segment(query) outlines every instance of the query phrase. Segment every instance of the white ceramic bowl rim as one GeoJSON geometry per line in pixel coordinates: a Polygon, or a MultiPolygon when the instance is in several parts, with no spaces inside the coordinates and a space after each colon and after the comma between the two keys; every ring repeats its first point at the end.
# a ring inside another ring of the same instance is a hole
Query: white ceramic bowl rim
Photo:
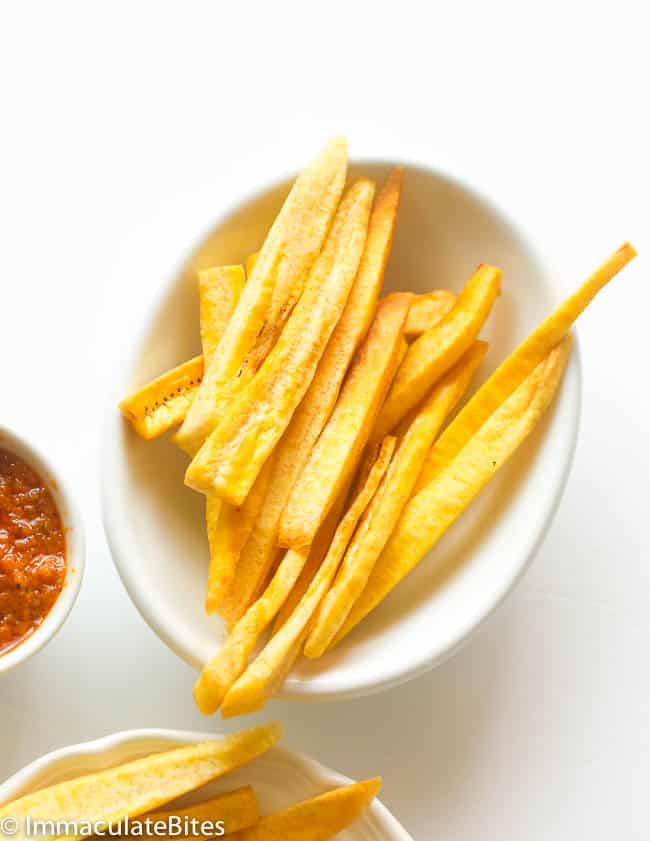
{"type": "Polygon", "coordinates": [[[60,514],[65,534],[66,552],[66,574],[62,590],[49,612],[39,627],[29,636],[13,648],[0,656],[0,674],[9,670],[28,659],[42,648],[55,636],[66,620],[77,598],[82,582],[85,565],[85,541],[82,519],[67,481],[59,468],[54,466],[50,458],[43,455],[43,449],[30,443],[17,433],[4,426],[0,426],[0,448],[7,449],[21,458],[40,475],[46,484],[55,501],[60,514]]]}
{"type": "MultiPolygon", "coordinates": [[[[24,767],[0,785],[0,807],[26,793],[39,784],[39,780],[51,767],[76,759],[74,764],[78,767],[80,758],[107,754],[130,743],[150,739],[158,739],[177,744],[190,743],[219,738],[221,734],[178,730],[146,728],[120,732],[97,739],[54,750],[24,767]]],[[[302,753],[276,746],[269,753],[274,754],[295,768],[313,784],[332,787],[351,784],[352,780],[302,753]]],[[[370,806],[368,813],[376,827],[387,841],[414,841],[411,837],[377,797],[370,806]]]]}
{"type": "MultiPolygon", "coordinates": [[[[572,417],[572,425],[567,433],[562,465],[553,499],[531,529],[517,574],[503,580],[502,585],[478,617],[470,617],[443,650],[432,651],[424,645],[419,652],[409,651],[408,663],[388,664],[382,678],[360,685],[355,682],[329,690],[321,684],[318,688],[310,687],[309,682],[292,682],[291,676],[278,694],[278,698],[324,700],[352,698],[377,693],[399,685],[425,673],[458,651],[504,600],[527,569],[535,556],[555,515],[569,476],[576,448],[579,425],[581,394],[581,368],[579,346],[576,338],[570,363],[577,379],[576,408],[572,417]]],[[[105,532],[118,573],[131,598],[147,623],[168,646],[190,664],[197,665],[195,655],[189,646],[162,623],[150,605],[145,585],[140,582],[130,559],[127,547],[120,536],[117,500],[111,489],[110,447],[114,434],[110,431],[120,384],[124,383],[141,351],[145,334],[150,322],[140,321],[140,331],[129,355],[113,368],[113,387],[109,391],[102,463],[102,504],[105,532]]],[[[176,262],[171,262],[164,284],[149,296],[149,316],[152,312],[151,299],[154,295],[159,306],[167,297],[177,281],[179,271],[210,231],[215,230],[240,209],[259,196],[282,185],[295,176],[295,171],[254,186],[250,176],[236,200],[222,199],[222,212],[204,215],[211,222],[194,226],[194,233],[184,241],[192,243],[192,247],[176,251],[176,262]]],[[[497,218],[522,242],[535,263],[548,267],[549,260],[542,261],[536,241],[523,225],[491,200],[480,190],[452,172],[439,170],[420,157],[401,157],[407,167],[426,170],[442,182],[457,187],[497,218]]],[[[361,168],[365,165],[394,165],[395,160],[381,154],[350,160],[352,166],[361,168]]],[[[197,207],[205,209],[200,200],[189,215],[192,221],[198,216],[197,207]]],[[[138,316],[133,307],[131,323],[136,323],[138,316]]],[[[545,271],[552,289],[552,280],[545,271]]],[[[184,222],[187,229],[188,215],[184,222]]],[[[141,302],[144,311],[146,304],[141,302]]]]}

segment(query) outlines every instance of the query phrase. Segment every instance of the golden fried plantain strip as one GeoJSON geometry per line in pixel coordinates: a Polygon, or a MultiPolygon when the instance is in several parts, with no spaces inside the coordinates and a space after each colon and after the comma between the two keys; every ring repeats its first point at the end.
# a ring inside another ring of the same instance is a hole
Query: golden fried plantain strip
{"type": "Polygon", "coordinates": [[[307,560],[298,578],[277,614],[271,634],[272,636],[284,625],[304,596],[317,573],[328,550],[340,521],[348,503],[359,495],[365,484],[381,450],[381,445],[376,447],[362,481],[355,481],[355,487],[352,489],[352,477],[346,482],[319,531],[312,547],[321,542],[321,535],[323,535],[322,543],[326,543],[323,553],[318,553],[310,550],[307,560]]]}
{"type": "MultiPolygon", "coordinates": [[[[255,793],[251,786],[244,786],[235,790],[223,793],[197,804],[150,813],[145,816],[149,821],[150,828],[155,822],[160,821],[168,825],[171,817],[178,817],[184,820],[201,822],[205,821],[222,822],[225,834],[230,834],[256,824],[260,817],[259,807],[255,793]]],[[[134,819],[129,822],[129,835],[141,837],[146,835],[146,825],[141,821],[134,819]]],[[[172,833],[160,835],[155,836],[167,839],[174,837],[190,837],[183,834],[179,835],[172,833]]]]}
{"type": "MultiPolygon", "coordinates": [[[[208,741],[159,753],[104,771],[87,775],[43,789],[23,797],[0,809],[0,817],[11,816],[19,821],[21,827],[15,837],[21,841],[27,841],[28,835],[21,820],[28,816],[34,820],[65,821],[79,824],[85,821],[105,821],[110,825],[118,822],[124,818],[142,815],[243,765],[269,750],[280,738],[282,730],[278,722],[265,725],[231,735],[217,741],[208,741]]],[[[58,837],[76,840],[80,835],[66,835],[58,837]]]]}
{"type": "Polygon", "coordinates": [[[325,557],[314,580],[289,619],[267,644],[263,650],[227,692],[222,703],[222,716],[229,717],[252,712],[263,707],[267,700],[278,690],[299,654],[309,622],[332,579],[360,518],[372,499],[389,465],[396,442],[393,437],[387,437],[381,446],[377,460],[370,471],[366,482],[338,526],[325,557]]]}
{"type": "Polygon", "coordinates": [[[211,268],[199,275],[201,337],[204,357],[195,357],[154,380],[120,403],[120,409],[140,435],[148,440],[157,437],[183,421],[202,380],[204,372],[204,359],[211,357],[218,344],[240,296],[244,281],[243,269],[238,266],[211,268]]]}
{"type": "Polygon", "coordinates": [[[409,501],[384,550],[377,561],[366,586],[334,640],[334,646],[371,611],[412,570],[463,512],[486,484],[536,426],[550,403],[562,379],[571,346],[571,336],[566,336],[483,424],[456,456],[441,469],[437,476],[409,501]]]}
{"type": "Polygon", "coordinates": [[[409,293],[393,293],[380,302],[375,319],[365,341],[349,371],[338,400],[291,493],[280,522],[279,542],[282,547],[297,548],[309,545],[343,486],[354,471],[367,441],[372,424],[394,374],[403,334],[403,329],[411,299],[409,293]]]}
{"type": "Polygon", "coordinates": [[[448,290],[441,289],[415,296],[410,308],[405,327],[405,336],[410,339],[416,338],[440,322],[453,308],[456,302],[456,295],[448,290]]]}
{"type": "Polygon", "coordinates": [[[150,440],[162,434],[183,421],[202,380],[204,371],[203,356],[197,356],[156,378],[123,400],[119,404],[120,411],[142,438],[150,440]]]}
{"type": "MultiPolygon", "coordinates": [[[[271,457],[264,466],[255,485],[241,507],[235,507],[212,496],[206,497],[206,509],[208,521],[208,534],[210,550],[210,561],[206,599],[206,613],[220,612],[234,579],[241,553],[251,534],[261,509],[268,486],[273,459],[271,457]],[[215,514],[218,519],[213,526],[215,514]]],[[[228,614],[227,606],[223,611],[228,614]]]]}
{"type": "Polygon", "coordinates": [[[288,809],[264,817],[255,825],[233,836],[233,841],[328,841],[336,836],[363,814],[381,788],[381,778],[376,778],[338,788],[293,806],[288,809]]]}
{"type": "Polygon", "coordinates": [[[245,264],[245,268],[247,277],[249,277],[251,274],[259,256],[259,252],[252,252],[246,259],[245,264]]]}
{"type": "Polygon", "coordinates": [[[276,288],[285,290],[289,296],[293,284],[299,290],[323,244],[343,189],[347,164],[347,152],[345,140],[338,138],[328,144],[316,160],[298,177],[264,243],[216,354],[207,366],[203,381],[181,428],[176,435],[176,442],[193,457],[218,422],[226,415],[232,398],[255,374],[245,363],[267,324],[273,324],[285,305],[276,310],[272,306],[276,288]]]}
{"type": "MultiPolygon", "coordinates": [[[[272,473],[262,508],[252,534],[241,555],[237,578],[230,595],[230,607],[227,618],[230,623],[238,619],[250,604],[262,585],[277,553],[277,538],[280,518],[291,491],[335,405],[346,372],[356,350],[366,336],[375,311],[391,246],[399,204],[402,176],[401,169],[395,169],[378,195],[372,210],[363,256],[345,307],[320,361],[311,384],[274,452],[272,473]]],[[[312,554],[305,570],[314,563],[312,554]]]]}
{"type": "Polygon", "coordinates": [[[548,353],[562,338],[600,290],[637,255],[630,243],[625,243],[600,266],[574,294],[569,297],[528,336],[479,389],[441,436],[429,455],[418,484],[419,488],[431,481],[441,467],[457,454],[491,414],[535,368],[548,353]]]}
{"type": "Polygon", "coordinates": [[[467,282],[454,307],[442,321],[424,333],[411,344],[404,360],[397,372],[389,393],[379,415],[371,436],[371,442],[381,440],[385,435],[394,430],[397,425],[424,397],[441,376],[453,366],[474,341],[483,325],[500,290],[501,270],[482,264],[467,282]]]}
{"type": "Polygon", "coordinates": [[[235,310],[245,284],[245,274],[242,266],[237,265],[211,268],[207,270],[199,272],[200,328],[201,343],[204,359],[210,360],[214,355],[224,334],[229,321],[235,310]]]}
{"type": "Polygon", "coordinates": [[[410,497],[426,455],[447,417],[465,392],[487,349],[486,343],[477,341],[435,387],[411,420],[379,489],[365,513],[360,525],[348,548],[333,585],[320,604],[304,651],[307,657],[318,657],[323,654],[347,617],[353,605],[361,594],[376,562],[410,497]]]}
{"type": "Polygon", "coordinates": [[[337,526],[340,512],[335,506],[310,548],[299,551],[287,550],[266,590],[236,623],[219,651],[204,667],[194,689],[194,698],[199,710],[208,716],[216,712],[229,688],[245,670],[249,659],[259,639],[285,602],[307,561],[319,567],[326,554],[337,526]]]}
{"type": "Polygon", "coordinates": [[[214,493],[233,505],[241,505],[265,462],[287,427],[296,408],[308,389],[327,344],[344,308],[357,273],[366,238],[369,216],[374,194],[374,183],[363,178],[352,186],[340,204],[324,247],[311,273],[303,294],[274,347],[255,376],[230,405],[228,413],[212,432],[187,470],[185,481],[193,489],[207,493],[214,493]]]}

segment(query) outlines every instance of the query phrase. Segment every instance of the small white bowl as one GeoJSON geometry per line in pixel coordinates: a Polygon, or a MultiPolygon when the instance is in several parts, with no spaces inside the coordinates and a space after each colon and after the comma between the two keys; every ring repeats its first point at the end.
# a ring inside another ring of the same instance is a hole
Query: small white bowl
{"type": "MultiPolygon", "coordinates": [[[[84,774],[96,772],[164,750],[187,744],[216,738],[215,734],[159,729],[143,729],[123,732],[54,751],[33,762],[0,785],[0,807],[28,793],[84,774]]],[[[226,775],[221,779],[182,799],[179,803],[195,802],[244,785],[252,785],[259,800],[262,814],[267,814],[312,797],[334,787],[348,784],[352,781],[302,754],[276,747],[247,765],[226,775]]],[[[336,838],[341,841],[414,841],[379,800],[375,799],[365,814],[336,838]]]]}
{"type": "Polygon", "coordinates": [[[13,452],[34,469],[43,480],[51,493],[60,514],[65,534],[66,554],[66,574],[61,592],[40,626],[27,638],[5,653],[0,655],[0,674],[8,671],[29,658],[49,642],[63,625],[75,602],[81,586],[85,564],[85,544],[82,520],[66,482],[61,473],[42,452],[15,433],[0,425],[0,448],[13,452]]]}
{"type": "MultiPolygon", "coordinates": [[[[116,405],[120,396],[199,351],[196,269],[213,264],[239,262],[258,249],[288,189],[289,178],[253,193],[243,201],[221,194],[222,213],[201,241],[203,220],[214,218],[214,193],[195,196],[168,210],[124,255],[123,271],[128,279],[130,320],[126,332],[121,326],[124,308],[111,324],[118,359],[104,439],[103,478],[104,523],[113,558],[129,594],[147,622],[175,652],[197,668],[213,655],[224,633],[220,619],[206,616],[203,609],[208,551],[205,535],[203,498],[183,485],[186,457],[167,437],[149,443],[139,439],[121,418],[116,405]]],[[[560,393],[544,422],[425,559],[390,596],[332,652],[316,662],[302,658],[285,683],[280,696],[325,699],[361,696],[391,687],[425,672],[455,651],[502,600],[532,559],[553,517],[567,479],[577,437],[580,403],[580,368],[576,346],[560,393]]],[[[406,164],[401,207],[385,288],[424,292],[438,286],[459,290],[480,261],[493,263],[503,268],[503,289],[483,334],[491,345],[474,388],[564,296],[522,229],[469,186],[420,164],[406,164]]],[[[363,172],[382,182],[392,167],[388,162],[372,160],[353,165],[352,176],[363,172]]]]}

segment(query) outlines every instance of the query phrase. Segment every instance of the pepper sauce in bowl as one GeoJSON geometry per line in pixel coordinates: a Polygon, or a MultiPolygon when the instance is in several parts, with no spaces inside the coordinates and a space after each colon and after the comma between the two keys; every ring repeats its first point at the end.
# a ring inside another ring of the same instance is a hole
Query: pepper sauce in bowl
{"type": "Polygon", "coordinates": [[[60,594],[66,577],[66,540],[60,514],[51,493],[41,476],[18,456],[0,447],[0,656],[13,648],[32,634],[42,623],[60,594]]]}

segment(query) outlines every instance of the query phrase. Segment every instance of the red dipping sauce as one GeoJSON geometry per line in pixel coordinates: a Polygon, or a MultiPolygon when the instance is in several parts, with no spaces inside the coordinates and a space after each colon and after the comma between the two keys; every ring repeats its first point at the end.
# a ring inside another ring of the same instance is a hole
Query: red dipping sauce
{"type": "Polygon", "coordinates": [[[0,448],[0,655],[7,652],[33,633],[44,620],[61,591],[65,580],[66,568],[65,535],[56,503],[42,478],[17,455],[0,448]]]}

